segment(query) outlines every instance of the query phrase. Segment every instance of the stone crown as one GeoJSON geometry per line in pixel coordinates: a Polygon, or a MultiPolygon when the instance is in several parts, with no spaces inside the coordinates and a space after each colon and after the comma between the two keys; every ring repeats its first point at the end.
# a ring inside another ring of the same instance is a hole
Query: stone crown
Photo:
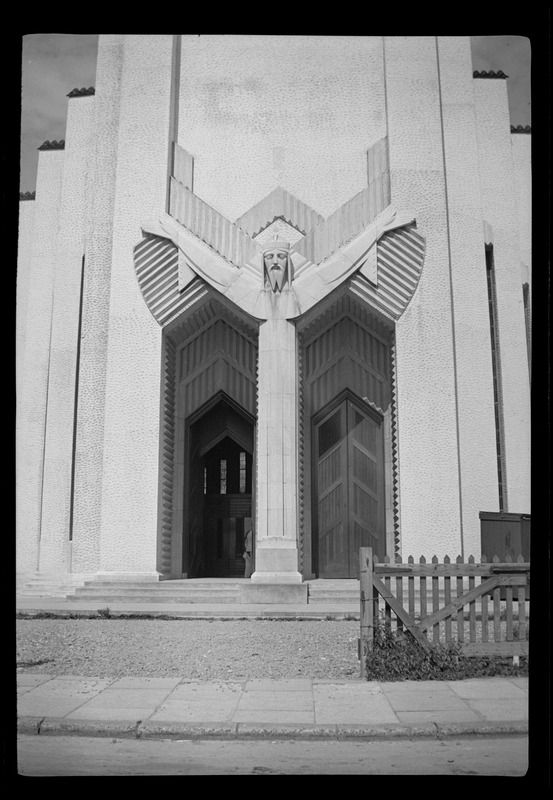
{"type": "Polygon", "coordinates": [[[273,250],[283,250],[290,251],[291,247],[290,243],[283,240],[276,239],[264,248],[262,252],[264,254],[273,250]]]}

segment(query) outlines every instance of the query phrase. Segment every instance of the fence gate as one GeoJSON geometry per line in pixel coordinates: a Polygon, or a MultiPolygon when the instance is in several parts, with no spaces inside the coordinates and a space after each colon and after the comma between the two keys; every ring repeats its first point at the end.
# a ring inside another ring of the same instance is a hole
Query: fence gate
{"type": "Polygon", "coordinates": [[[430,652],[432,644],[458,642],[464,655],[489,655],[516,656],[528,654],[529,616],[529,578],[530,564],[520,556],[515,560],[500,562],[496,555],[490,563],[483,560],[478,564],[471,555],[466,563],[459,555],[453,564],[447,556],[441,564],[435,555],[429,563],[422,555],[417,565],[411,556],[406,563],[391,563],[389,557],[379,564],[371,548],[360,548],[360,645],[361,677],[365,676],[364,654],[373,647],[375,623],[380,619],[413,637],[422,649],[430,652]]]}

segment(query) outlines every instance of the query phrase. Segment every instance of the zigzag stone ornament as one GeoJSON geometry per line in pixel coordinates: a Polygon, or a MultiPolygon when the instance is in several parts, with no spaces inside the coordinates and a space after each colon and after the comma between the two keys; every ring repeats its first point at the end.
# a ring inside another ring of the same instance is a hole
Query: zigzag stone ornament
{"type": "Polygon", "coordinates": [[[179,267],[179,290],[183,291],[197,276],[256,319],[293,319],[303,314],[358,271],[374,285],[378,286],[377,263],[377,242],[386,232],[406,226],[414,222],[414,216],[402,214],[389,205],[360,233],[319,264],[314,264],[299,253],[287,242],[278,240],[263,248],[252,239],[252,245],[259,251],[240,267],[235,266],[168,214],[154,221],[142,225],[143,231],[172,241],[178,249],[179,267]]]}

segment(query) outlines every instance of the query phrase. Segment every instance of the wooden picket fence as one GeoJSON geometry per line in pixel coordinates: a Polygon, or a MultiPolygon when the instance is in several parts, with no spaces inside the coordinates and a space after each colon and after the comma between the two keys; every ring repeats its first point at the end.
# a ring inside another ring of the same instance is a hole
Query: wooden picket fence
{"type": "Polygon", "coordinates": [[[360,548],[360,639],[361,675],[364,674],[364,654],[373,647],[375,622],[379,619],[413,637],[424,650],[429,651],[432,644],[458,642],[464,655],[477,656],[483,655],[518,656],[528,654],[529,624],[529,582],[530,564],[521,557],[501,562],[496,555],[490,563],[483,558],[478,564],[471,555],[466,562],[459,556],[453,564],[447,555],[441,564],[435,556],[428,563],[422,555],[417,563],[409,556],[407,563],[392,562],[388,556],[381,564],[370,548],[360,548]]]}

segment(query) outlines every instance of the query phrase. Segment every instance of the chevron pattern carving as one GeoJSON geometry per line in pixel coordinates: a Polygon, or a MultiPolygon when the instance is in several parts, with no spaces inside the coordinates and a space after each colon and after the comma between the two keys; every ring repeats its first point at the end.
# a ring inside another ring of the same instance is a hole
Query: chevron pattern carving
{"type": "Polygon", "coordinates": [[[387,137],[382,137],[367,150],[367,186],[326,219],[282,187],[277,187],[233,223],[227,219],[193,193],[194,158],[176,143],[173,147],[173,175],[170,187],[170,215],[205,242],[231,263],[240,267],[260,250],[253,240],[276,220],[282,219],[305,237],[295,244],[295,249],[314,263],[320,263],[357,235],[391,203],[387,137]]]}
{"type": "MultiPolygon", "coordinates": [[[[390,351],[393,338],[392,323],[385,322],[346,289],[332,306],[312,319],[300,333],[299,362],[301,367],[300,378],[300,420],[301,428],[299,462],[299,477],[300,539],[303,554],[304,542],[311,529],[311,418],[345,389],[349,389],[382,413],[391,405],[390,351]]],[[[311,564],[305,564],[306,571],[311,568],[311,564]]]]}
{"type": "Polygon", "coordinates": [[[176,247],[173,243],[155,236],[147,234],[144,238],[134,249],[134,256],[136,272],[140,289],[147,305],[155,319],[162,326],[168,323],[201,297],[206,294],[207,290],[203,282],[199,278],[193,281],[187,288],[186,292],[180,293],[178,285],[178,252],[176,247]]]}
{"type": "Polygon", "coordinates": [[[304,575],[304,567],[307,572],[311,572],[311,565],[305,563],[305,537],[306,533],[305,504],[306,499],[305,495],[306,483],[305,485],[306,430],[304,414],[304,394],[303,387],[304,383],[303,378],[304,369],[303,364],[303,348],[299,346],[298,351],[298,570],[304,575]]]}
{"type": "Polygon", "coordinates": [[[194,160],[193,156],[177,144],[173,142],[173,169],[172,174],[176,181],[187,189],[193,192],[194,166],[194,160]]]}
{"type": "Polygon", "coordinates": [[[323,221],[323,217],[281,187],[277,187],[266,197],[254,206],[246,213],[236,220],[236,225],[253,238],[276,219],[281,218],[304,234],[309,231],[323,221]]]}
{"type": "Polygon", "coordinates": [[[392,482],[394,537],[394,555],[400,555],[401,550],[400,539],[401,541],[400,518],[399,485],[399,463],[398,440],[397,402],[396,395],[396,347],[395,337],[390,349],[391,395],[391,436],[392,458],[392,482]]]}
{"type": "Polygon", "coordinates": [[[158,569],[164,577],[171,577],[172,552],[176,543],[173,538],[182,536],[182,531],[175,527],[175,494],[179,489],[176,484],[177,401],[178,381],[182,385],[180,400],[184,402],[180,410],[188,416],[209,399],[223,389],[254,416],[256,409],[256,378],[257,360],[256,331],[214,299],[203,300],[189,316],[184,317],[179,323],[168,327],[164,338],[163,363],[162,416],[160,482],[160,495],[158,569]]]}
{"type": "Polygon", "coordinates": [[[164,343],[163,364],[162,424],[161,441],[162,451],[161,464],[160,509],[159,520],[160,534],[158,538],[158,571],[165,577],[170,577],[171,571],[173,505],[175,427],[175,355],[176,349],[174,344],[167,336],[164,343]]]}
{"type": "Polygon", "coordinates": [[[373,144],[367,153],[368,186],[362,190],[326,219],[320,221],[316,227],[307,232],[305,238],[296,244],[295,249],[315,264],[319,264],[356,236],[391,203],[387,136],[373,144]]]}
{"type": "MultiPolygon", "coordinates": [[[[421,274],[425,250],[425,241],[413,225],[385,233],[377,243],[378,286],[375,286],[358,273],[349,282],[350,290],[390,318],[395,320],[400,317],[415,291],[421,274]]],[[[178,250],[172,242],[148,233],[134,249],[136,271],[140,288],[147,304],[156,320],[163,326],[170,322],[208,292],[204,283],[198,278],[191,283],[184,292],[180,293],[178,287],[178,250]]]]}
{"type": "Polygon", "coordinates": [[[170,215],[206,243],[228,261],[236,266],[240,267],[260,250],[252,239],[233,223],[202,200],[185,186],[172,177],[170,189],[170,215]]]}
{"type": "Polygon", "coordinates": [[[415,292],[421,275],[425,251],[425,241],[413,225],[384,233],[377,245],[378,286],[376,287],[359,274],[354,275],[350,282],[351,290],[389,317],[396,320],[400,317],[415,292]]]}
{"type": "Polygon", "coordinates": [[[361,309],[356,301],[348,295],[344,296],[311,326],[312,334],[307,331],[302,334],[304,383],[309,395],[309,416],[322,408],[341,391],[346,388],[365,398],[375,407],[383,411],[388,407],[390,400],[389,361],[390,333],[384,329],[382,324],[375,321],[361,309]]]}
{"type": "Polygon", "coordinates": [[[179,350],[179,369],[184,391],[184,404],[187,416],[193,413],[218,392],[223,390],[242,407],[254,416],[256,409],[256,393],[255,374],[257,355],[257,348],[255,342],[246,337],[226,320],[219,318],[203,331],[201,336],[194,337],[179,350]]]}

